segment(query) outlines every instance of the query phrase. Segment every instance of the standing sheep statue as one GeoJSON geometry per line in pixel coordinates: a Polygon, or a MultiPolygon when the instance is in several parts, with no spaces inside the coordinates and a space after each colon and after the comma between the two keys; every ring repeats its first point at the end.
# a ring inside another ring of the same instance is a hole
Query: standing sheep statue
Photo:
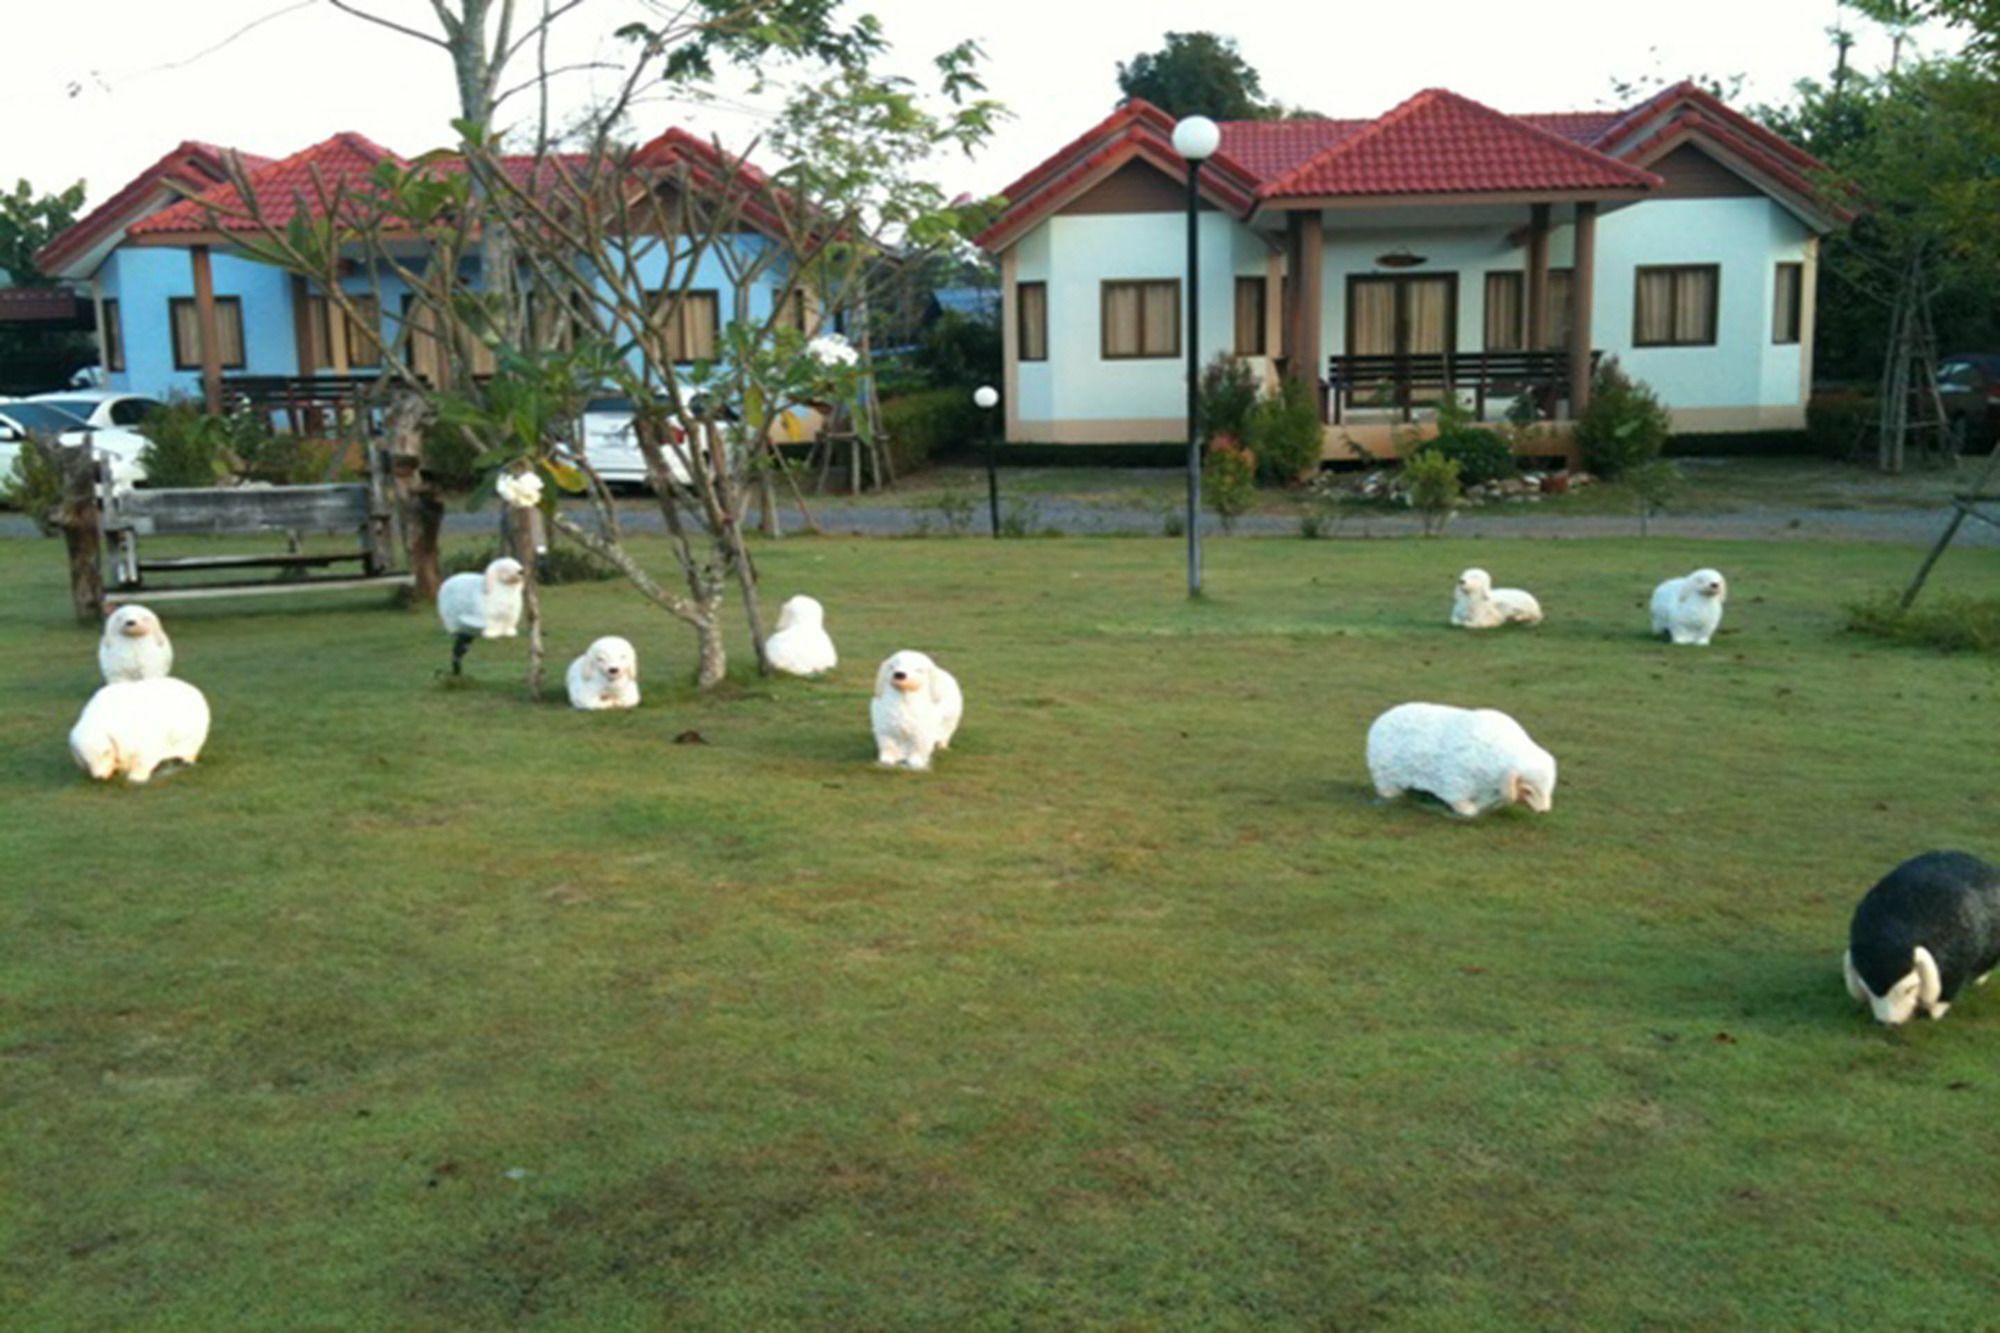
{"type": "Polygon", "coordinates": [[[1654,636],[1665,634],[1674,645],[1707,646],[1720,625],[1727,594],[1727,583],[1720,571],[1703,567],[1684,577],[1669,579],[1659,584],[1653,592],[1650,605],[1652,632],[1654,636]]]}
{"type": "Polygon", "coordinates": [[[1556,782],[1556,760],[1532,740],[1519,723],[1505,713],[1489,709],[1475,710],[1418,702],[1400,705],[1378,716],[1368,732],[1366,752],[1371,777],[1380,796],[1391,800],[1411,790],[1428,792],[1461,816],[1472,817],[1505,805],[1521,804],[1540,814],[1550,811],[1556,782]]]}
{"type": "Polygon", "coordinates": [[[106,683],[152,679],[171,675],[174,659],[173,647],[157,615],[143,605],[129,604],[118,608],[107,618],[98,652],[100,669],[106,683]]]}
{"type": "Polygon", "coordinates": [[[1952,851],[1931,851],[1906,860],[1865,894],[1852,917],[1849,947],[1843,959],[1843,975],[1851,997],[1870,1006],[1878,1023],[1902,1025],[1920,1010],[1940,1020],[1969,982],[1983,983],[2000,961],[2000,870],[1970,854],[1952,851]]]}
{"type": "Polygon", "coordinates": [[[445,580],[438,590],[437,608],[444,630],[454,636],[451,671],[454,676],[462,674],[462,662],[474,639],[517,636],[523,609],[525,570],[519,561],[504,556],[488,564],[483,573],[460,573],[445,580]]]}

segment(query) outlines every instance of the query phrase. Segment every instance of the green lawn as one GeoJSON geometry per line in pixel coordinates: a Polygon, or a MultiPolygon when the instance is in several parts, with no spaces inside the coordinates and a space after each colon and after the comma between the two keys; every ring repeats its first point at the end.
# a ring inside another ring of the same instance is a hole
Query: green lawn
{"type": "MultiPolygon", "coordinates": [[[[521,697],[518,644],[479,644],[469,688],[440,684],[449,644],[431,617],[335,596],[309,610],[246,603],[164,608],[185,676],[209,692],[216,726],[204,764],[142,788],[93,787],[71,766],[63,736],[95,683],[92,633],[68,625],[56,544],[0,541],[0,1323],[35,1329],[1572,1327],[1986,1326],[2000,1297],[2000,993],[1969,998],[1944,1023],[1882,1031],[1846,1000],[1837,963],[1853,901],[1897,859],[1936,845],[2000,854],[1995,660],[1929,655],[1843,634],[1841,602],[1906,578],[1916,551],[1802,544],[1212,541],[1207,602],[1187,605],[1174,541],[793,541],[760,549],[770,594],[816,593],[847,660],[830,681],[733,681],[696,699],[689,638],[611,583],[549,591],[556,664],[607,631],[639,642],[648,700],[635,714],[583,715],[521,697]],[[1417,803],[1375,804],[1361,757],[1369,720],[1411,697],[1508,707],[1562,764],[1553,814],[1457,822],[1417,803]],[[929,776],[876,770],[865,705],[875,662],[901,646],[928,648],[963,681],[968,722],[929,776]],[[1732,578],[1729,619],[1709,651],[1647,642],[1642,602],[1655,579],[1709,562],[1732,578]],[[1541,630],[1475,636],[1444,627],[1452,574],[1474,560],[1539,593],[1552,618],[1541,630]]],[[[2000,552],[1954,551],[1937,586],[1990,590],[2000,552]]]]}

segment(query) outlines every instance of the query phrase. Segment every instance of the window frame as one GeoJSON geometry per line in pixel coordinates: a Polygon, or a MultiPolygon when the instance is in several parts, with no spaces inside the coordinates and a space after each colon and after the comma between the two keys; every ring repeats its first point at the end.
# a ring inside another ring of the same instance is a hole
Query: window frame
{"type": "Polygon", "coordinates": [[[1027,363],[1046,362],[1049,358],[1048,319],[1048,284],[1045,279],[1016,282],[1015,303],[1015,351],[1017,361],[1027,363]],[[1039,336],[1040,355],[1031,354],[1029,348],[1029,323],[1025,316],[1023,294],[1032,289],[1040,295],[1035,328],[1039,336]]]}
{"type": "MultiPolygon", "coordinates": [[[[719,359],[721,352],[721,316],[720,289],[690,288],[677,293],[671,313],[679,323],[679,328],[666,331],[670,342],[669,352],[687,352],[687,318],[694,298],[707,297],[711,303],[709,340],[714,352],[709,358],[673,355],[670,362],[675,365],[695,365],[702,361],[719,359]],[[670,346],[676,342],[680,343],[678,347],[670,346]]],[[[647,293],[649,307],[657,304],[664,293],[658,289],[647,293]]]]}
{"type": "Polygon", "coordinates": [[[1802,344],[1803,339],[1804,265],[1802,261],[1778,261],[1775,266],[1772,315],[1772,345],[1789,346],[1802,344]],[[1790,335],[1779,323],[1780,303],[1785,285],[1788,281],[1791,285],[1790,335]]]}
{"type": "Polygon", "coordinates": [[[1637,265],[1634,270],[1632,344],[1634,348],[1657,349],[1719,346],[1719,322],[1721,263],[1637,265]],[[1669,287],[1668,300],[1670,311],[1679,305],[1676,289],[1681,275],[1696,273],[1712,274],[1707,313],[1708,336],[1699,340],[1680,337],[1678,328],[1667,340],[1649,340],[1641,336],[1645,321],[1641,303],[1646,275],[1661,273],[1674,275],[1669,287]]]}
{"type": "Polygon", "coordinates": [[[1123,279],[1105,279],[1100,281],[1100,359],[1107,361],[1135,361],[1178,360],[1182,354],[1183,325],[1182,306],[1182,284],[1179,278],[1148,277],[1123,279]],[[1109,322],[1108,314],[1113,288],[1132,287],[1140,289],[1138,336],[1139,351],[1132,353],[1114,353],[1108,347],[1109,322]],[[1146,352],[1147,338],[1145,288],[1151,286],[1166,286],[1172,289],[1173,297],[1170,307],[1173,312],[1171,350],[1159,352],[1146,352]]]}
{"type": "Polygon", "coordinates": [[[1482,307],[1480,313],[1482,332],[1482,350],[1489,353],[1512,353],[1527,351],[1527,282],[1525,270],[1517,269],[1494,269],[1485,271],[1482,287],[1482,307]],[[1515,316],[1510,345],[1496,346],[1491,342],[1493,293],[1496,280],[1512,286],[1515,316]]]}
{"type": "MultiPolygon", "coordinates": [[[[182,305],[195,309],[195,338],[199,342],[199,314],[197,297],[168,297],[170,342],[175,371],[202,371],[204,367],[199,347],[192,349],[195,357],[191,362],[183,359],[183,349],[180,342],[178,310],[182,305]]],[[[236,295],[219,295],[214,297],[219,332],[226,313],[233,311],[237,344],[242,356],[236,361],[219,360],[219,368],[223,370],[242,370],[247,368],[247,340],[244,335],[243,314],[241,297],[236,295]]]]}

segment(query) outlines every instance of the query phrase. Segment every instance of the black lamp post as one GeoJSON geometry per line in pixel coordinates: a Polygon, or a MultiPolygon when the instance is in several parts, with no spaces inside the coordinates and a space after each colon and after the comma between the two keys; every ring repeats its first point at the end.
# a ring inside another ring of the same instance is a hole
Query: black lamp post
{"type": "Polygon", "coordinates": [[[1201,494],[1201,443],[1198,420],[1199,398],[1199,337],[1198,178],[1201,165],[1219,146],[1220,130],[1213,120],[1197,115],[1180,120],[1173,132],[1173,147],[1188,163],[1186,207],[1188,313],[1186,335],[1187,429],[1189,445],[1187,490],[1188,596],[1198,598],[1202,591],[1201,551],[1199,529],[1201,494]]]}
{"type": "Polygon", "coordinates": [[[982,386],[974,391],[974,402],[983,412],[982,420],[986,437],[986,466],[989,485],[989,511],[992,536],[997,540],[1000,534],[997,486],[997,438],[993,429],[991,411],[999,402],[999,393],[990,386],[982,386]]]}

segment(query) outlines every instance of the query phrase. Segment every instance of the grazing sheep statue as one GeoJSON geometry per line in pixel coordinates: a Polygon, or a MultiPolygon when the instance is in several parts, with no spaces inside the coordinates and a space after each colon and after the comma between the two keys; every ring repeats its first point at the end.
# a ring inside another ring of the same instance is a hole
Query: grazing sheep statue
{"type": "Polygon", "coordinates": [[[963,714],[963,695],[955,678],[921,652],[901,650],[884,661],[878,670],[871,708],[871,722],[878,750],[878,761],[885,766],[905,766],[918,770],[929,769],[933,751],[947,749],[963,714]]]}
{"type": "Polygon", "coordinates": [[[1723,575],[1712,568],[1701,568],[1686,576],[1663,581],[1653,592],[1650,605],[1652,632],[1655,636],[1666,634],[1674,645],[1708,646],[1721,621],[1728,590],[1723,575]]]}
{"type": "Polygon", "coordinates": [[[787,600],[782,606],[776,628],[765,642],[766,659],[775,670],[802,676],[813,676],[832,670],[837,664],[837,655],[833,642],[824,628],[824,609],[818,601],[810,596],[798,595],[787,600]]]}
{"type": "Polygon", "coordinates": [[[605,636],[594,641],[585,652],[570,663],[566,676],[568,696],[573,708],[587,711],[635,708],[640,702],[636,650],[628,640],[615,636],[605,636]]]}
{"type": "Polygon", "coordinates": [[[91,778],[102,781],[122,774],[130,784],[145,784],[159,766],[172,760],[194,765],[207,738],[211,712],[200,689],[171,676],[143,680],[114,682],[101,687],[86,705],[68,738],[72,756],[91,778]]]}
{"type": "Polygon", "coordinates": [[[444,630],[454,636],[452,675],[461,675],[464,656],[476,638],[516,637],[523,609],[525,572],[521,562],[505,556],[489,563],[483,573],[461,573],[446,579],[438,590],[437,607],[444,630]]]}
{"type": "Polygon", "coordinates": [[[171,675],[174,658],[173,647],[157,615],[144,606],[129,604],[117,609],[107,618],[98,652],[99,664],[105,683],[161,678],[171,675]]]}
{"type": "Polygon", "coordinates": [[[1367,740],[1367,761],[1374,784],[1380,796],[1390,800],[1410,790],[1424,791],[1444,802],[1456,813],[1469,818],[1506,804],[1523,804],[1539,814],[1550,811],[1556,782],[1556,762],[1510,715],[1491,709],[1473,710],[1421,702],[1402,704],[1385,712],[1372,723],[1367,740]]]}
{"type": "Polygon", "coordinates": [[[1542,623],[1543,612],[1536,598],[1524,590],[1511,588],[1493,589],[1490,573],[1482,569],[1470,567],[1459,576],[1454,595],[1450,623],[1455,626],[1477,629],[1491,628],[1512,622],[1532,625],[1542,623]]]}
{"type": "Polygon", "coordinates": [[[1984,983],[2000,960],[2000,869],[1964,852],[1930,851],[1903,862],[1869,890],[1857,907],[1850,926],[1850,944],[1842,963],[1846,986],[1853,999],[1869,1004],[1878,1023],[1903,1024],[1920,1009],[1934,1019],[1942,1019],[1968,982],[1984,983]]]}

